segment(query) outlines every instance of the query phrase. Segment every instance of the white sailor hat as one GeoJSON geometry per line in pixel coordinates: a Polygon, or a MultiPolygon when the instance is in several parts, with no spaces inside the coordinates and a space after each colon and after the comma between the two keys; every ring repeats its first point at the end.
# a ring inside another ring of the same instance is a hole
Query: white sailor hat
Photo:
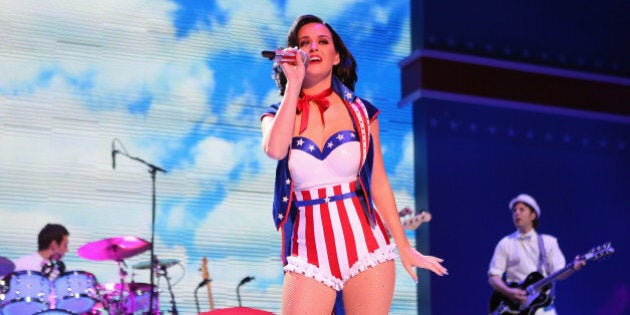
{"type": "Polygon", "coordinates": [[[509,208],[511,211],[513,207],[516,203],[521,202],[526,204],[532,208],[537,214],[538,219],[541,215],[541,211],[540,208],[535,199],[531,196],[527,194],[521,193],[523,194],[520,194],[514,198],[509,202],[509,208]]]}

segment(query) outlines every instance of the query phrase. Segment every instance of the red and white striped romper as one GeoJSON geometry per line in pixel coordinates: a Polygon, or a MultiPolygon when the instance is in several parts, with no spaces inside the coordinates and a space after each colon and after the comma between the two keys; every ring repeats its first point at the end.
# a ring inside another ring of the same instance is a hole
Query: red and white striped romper
{"type": "Polygon", "coordinates": [[[397,257],[388,235],[379,215],[375,210],[376,224],[371,226],[363,211],[363,206],[356,193],[356,185],[360,164],[360,147],[355,131],[345,130],[336,133],[329,138],[322,150],[316,143],[305,137],[293,137],[289,166],[294,183],[295,203],[299,211],[293,230],[291,242],[291,252],[284,270],[299,273],[316,280],[336,290],[342,290],[345,283],[352,277],[369,268],[397,257]]]}

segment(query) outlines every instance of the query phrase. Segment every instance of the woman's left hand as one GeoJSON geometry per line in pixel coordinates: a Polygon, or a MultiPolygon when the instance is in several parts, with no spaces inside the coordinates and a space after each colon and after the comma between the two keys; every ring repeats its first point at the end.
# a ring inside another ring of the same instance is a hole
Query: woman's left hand
{"type": "Polygon", "coordinates": [[[418,281],[416,273],[414,267],[422,268],[427,269],[441,276],[448,275],[447,269],[440,264],[445,260],[432,256],[426,256],[411,247],[407,247],[407,248],[400,251],[401,259],[403,266],[413,279],[416,283],[418,281]]]}

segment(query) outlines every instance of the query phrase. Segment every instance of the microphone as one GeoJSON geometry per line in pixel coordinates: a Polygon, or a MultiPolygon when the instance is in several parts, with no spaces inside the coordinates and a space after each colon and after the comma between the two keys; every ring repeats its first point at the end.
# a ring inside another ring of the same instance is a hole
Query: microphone
{"type": "Polygon", "coordinates": [[[263,57],[270,59],[268,60],[273,60],[276,56],[277,52],[281,51],[279,50],[274,50],[276,51],[270,50],[263,50],[261,53],[263,57]]]}
{"type": "Polygon", "coordinates": [[[261,52],[262,56],[268,59],[276,62],[283,58],[294,59],[297,54],[300,54],[303,63],[306,65],[308,64],[309,58],[308,54],[305,52],[296,48],[295,50],[264,50],[261,52]]]}
{"type": "Polygon", "coordinates": [[[45,276],[49,278],[58,275],[65,273],[66,267],[64,262],[54,257],[52,257],[43,265],[42,266],[41,271],[45,276]]]}
{"type": "Polygon", "coordinates": [[[240,286],[255,279],[256,278],[248,276],[244,278],[243,278],[239,284],[239,286],[240,286]]]}
{"type": "Polygon", "coordinates": [[[47,260],[42,266],[40,272],[44,274],[44,276],[49,277],[52,272],[53,272],[54,268],[54,264],[52,260],[47,260]]]}
{"type": "Polygon", "coordinates": [[[111,151],[112,159],[112,168],[115,169],[116,167],[116,161],[115,159],[116,155],[118,152],[115,148],[115,142],[112,142],[111,148],[112,147],[111,151]]]}
{"type": "Polygon", "coordinates": [[[58,260],[56,264],[57,264],[57,268],[60,274],[64,274],[66,270],[66,268],[65,264],[62,260],[58,260]]]}

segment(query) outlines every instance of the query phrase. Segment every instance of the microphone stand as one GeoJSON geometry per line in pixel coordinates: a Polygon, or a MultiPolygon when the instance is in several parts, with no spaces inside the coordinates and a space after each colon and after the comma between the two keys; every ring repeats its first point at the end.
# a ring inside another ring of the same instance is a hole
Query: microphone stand
{"type": "Polygon", "coordinates": [[[199,289],[208,283],[211,280],[205,280],[205,279],[195,288],[194,293],[194,297],[197,311],[198,315],[200,313],[200,309],[198,297],[197,293],[199,289]]]}
{"type": "Polygon", "coordinates": [[[170,304],[171,302],[171,313],[175,315],[179,314],[178,313],[174,294],[172,288],[171,284],[170,279],[167,272],[167,268],[161,265],[160,269],[162,273],[157,276],[161,275],[166,279],[171,299],[170,304]]]}
{"type": "MultiPolygon", "coordinates": [[[[156,263],[152,257],[155,257],[154,252],[155,228],[156,206],[156,174],[158,171],[167,174],[166,170],[147,162],[142,159],[137,157],[131,156],[126,152],[126,148],[123,152],[115,149],[115,142],[119,139],[114,139],[112,142],[112,152],[113,166],[115,166],[115,154],[120,154],[125,156],[131,159],[141,163],[149,167],[149,173],[151,174],[152,184],[152,208],[151,231],[150,253],[151,261],[151,270],[155,270],[156,263]]],[[[153,301],[155,297],[155,292],[154,285],[155,281],[153,272],[151,272],[150,279],[151,290],[150,291],[150,295],[149,312],[153,312],[153,301]]]]}
{"type": "Polygon", "coordinates": [[[200,286],[197,286],[194,291],[194,295],[195,303],[197,311],[197,315],[198,314],[200,313],[200,309],[198,297],[197,293],[200,288],[200,286]]]}
{"type": "Polygon", "coordinates": [[[246,276],[248,277],[243,278],[239,284],[237,286],[236,291],[239,307],[241,307],[242,306],[240,294],[240,287],[244,284],[252,280],[254,280],[254,277],[246,276]]]}
{"type": "MultiPolygon", "coordinates": [[[[125,278],[128,274],[123,267],[123,265],[126,266],[123,259],[117,259],[116,262],[118,266],[119,270],[120,286],[118,306],[117,308],[118,312],[125,312],[128,310],[122,309],[125,307],[124,302],[125,280],[125,278]]],[[[127,293],[130,294],[130,292],[127,293]]]]}
{"type": "Polygon", "coordinates": [[[236,291],[238,302],[239,307],[241,307],[242,306],[240,294],[240,286],[243,284],[239,284],[236,289],[236,291]]]}

